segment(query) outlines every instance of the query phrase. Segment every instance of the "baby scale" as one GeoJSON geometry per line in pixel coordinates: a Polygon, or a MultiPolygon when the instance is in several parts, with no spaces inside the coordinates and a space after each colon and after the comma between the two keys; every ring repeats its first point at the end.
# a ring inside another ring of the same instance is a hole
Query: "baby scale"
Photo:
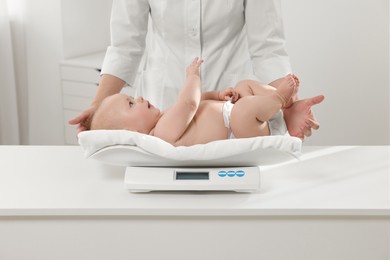
{"type": "Polygon", "coordinates": [[[124,187],[133,192],[170,191],[223,191],[252,192],[260,189],[260,169],[258,165],[279,163],[293,158],[291,153],[272,148],[266,149],[257,149],[221,158],[215,158],[208,160],[203,159],[199,160],[195,159],[183,160],[177,160],[148,152],[137,146],[129,145],[115,145],[103,148],[91,155],[90,157],[107,163],[126,166],[124,182],[124,187]]]}
{"type": "Polygon", "coordinates": [[[166,191],[226,191],[249,192],[258,190],[260,186],[260,167],[266,165],[272,165],[299,158],[301,152],[302,140],[286,135],[221,140],[190,146],[181,146],[175,147],[159,138],[145,134],[124,130],[95,130],[79,132],[79,142],[86,158],[92,158],[104,163],[126,167],[124,182],[125,188],[133,192],[166,191]]]}

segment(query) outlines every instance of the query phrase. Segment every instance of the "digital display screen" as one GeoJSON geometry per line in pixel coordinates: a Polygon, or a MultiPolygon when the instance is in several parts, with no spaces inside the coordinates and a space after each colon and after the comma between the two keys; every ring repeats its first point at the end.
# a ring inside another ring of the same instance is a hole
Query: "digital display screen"
{"type": "Polygon", "coordinates": [[[209,172],[190,172],[176,171],[176,180],[209,180],[209,172]]]}

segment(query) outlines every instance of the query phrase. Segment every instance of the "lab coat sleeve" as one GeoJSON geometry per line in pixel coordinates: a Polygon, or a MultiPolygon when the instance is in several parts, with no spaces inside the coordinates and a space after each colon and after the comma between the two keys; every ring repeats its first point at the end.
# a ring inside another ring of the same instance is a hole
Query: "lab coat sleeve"
{"type": "Polygon", "coordinates": [[[281,6],[281,0],[246,0],[245,5],[245,17],[249,51],[255,75],[262,82],[267,84],[277,79],[282,77],[291,72],[291,67],[288,55],[285,49],[285,39],[282,19],[281,6]]]}
{"type": "Polygon", "coordinates": [[[147,0],[114,0],[112,5],[111,18],[111,44],[107,49],[105,58],[103,64],[101,74],[108,74],[116,76],[131,85],[133,84],[138,71],[138,67],[145,49],[145,41],[148,27],[149,5],[147,0]]]}

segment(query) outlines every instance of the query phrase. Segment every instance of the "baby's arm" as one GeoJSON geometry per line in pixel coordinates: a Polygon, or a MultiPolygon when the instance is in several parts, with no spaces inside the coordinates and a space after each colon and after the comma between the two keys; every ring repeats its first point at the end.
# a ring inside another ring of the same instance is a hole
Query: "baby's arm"
{"type": "Polygon", "coordinates": [[[265,85],[253,80],[242,80],[233,88],[230,87],[220,91],[214,91],[206,92],[202,93],[202,100],[215,100],[226,101],[230,100],[234,103],[243,97],[248,96],[255,96],[253,95],[263,96],[270,95],[277,89],[269,85],[265,85]]]}
{"type": "Polygon", "coordinates": [[[230,87],[220,91],[211,91],[202,93],[202,100],[212,100],[227,101],[229,100],[233,102],[233,103],[237,101],[240,97],[240,95],[232,88],[230,87]]]}
{"type": "Polygon", "coordinates": [[[183,87],[180,92],[176,102],[172,107],[165,112],[158,122],[154,130],[154,135],[170,143],[174,144],[181,137],[188,127],[197,111],[201,98],[201,84],[199,72],[199,68],[203,61],[196,57],[191,64],[187,68],[187,76],[183,87]]]}
{"type": "Polygon", "coordinates": [[[210,91],[206,92],[203,92],[201,96],[201,100],[219,100],[219,91],[210,91]]]}

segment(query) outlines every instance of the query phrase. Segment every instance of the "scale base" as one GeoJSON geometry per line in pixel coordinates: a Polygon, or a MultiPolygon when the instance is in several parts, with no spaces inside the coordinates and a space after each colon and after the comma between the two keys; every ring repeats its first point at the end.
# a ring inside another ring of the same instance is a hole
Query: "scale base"
{"type": "Polygon", "coordinates": [[[168,191],[225,191],[248,192],[254,192],[259,190],[260,186],[260,170],[258,166],[252,166],[250,167],[229,167],[225,168],[217,167],[212,167],[202,168],[198,167],[194,168],[178,167],[174,168],[166,167],[127,167],[125,177],[125,188],[133,192],[168,191]]]}

